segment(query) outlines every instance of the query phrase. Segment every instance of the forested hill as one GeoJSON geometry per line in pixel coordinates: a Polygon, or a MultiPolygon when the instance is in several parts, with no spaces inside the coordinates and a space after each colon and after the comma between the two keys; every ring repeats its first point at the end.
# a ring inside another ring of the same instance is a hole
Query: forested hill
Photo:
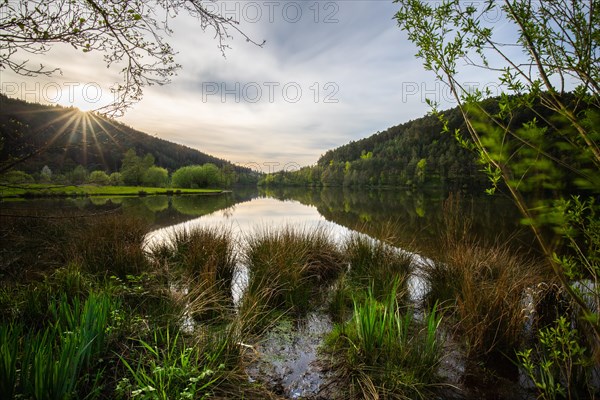
{"type": "MultiPolygon", "coordinates": [[[[315,166],[307,167],[292,173],[281,173],[268,176],[261,182],[265,184],[304,185],[387,186],[398,186],[448,183],[453,182],[475,184],[484,184],[486,179],[473,154],[460,146],[451,134],[442,133],[442,124],[436,116],[430,115],[395,126],[364,139],[352,142],[327,152],[320,158],[315,166]]],[[[457,108],[443,112],[449,122],[450,132],[462,127],[463,120],[457,108]]]]}
{"type": "Polygon", "coordinates": [[[78,109],[58,106],[49,106],[12,99],[0,94],[0,165],[4,165],[11,160],[20,159],[39,151],[39,153],[18,164],[16,168],[30,172],[40,171],[46,164],[54,171],[69,171],[79,164],[90,170],[100,169],[109,172],[119,171],[125,151],[132,148],[140,155],[150,154],[154,156],[156,165],[172,170],[186,165],[212,163],[220,167],[230,166],[238,172],[249,172],[248,169],[233,165],[227,161],[209,155],[194,149],[146,134],[113,120],[90,113],[82,113],[78,109]]]}

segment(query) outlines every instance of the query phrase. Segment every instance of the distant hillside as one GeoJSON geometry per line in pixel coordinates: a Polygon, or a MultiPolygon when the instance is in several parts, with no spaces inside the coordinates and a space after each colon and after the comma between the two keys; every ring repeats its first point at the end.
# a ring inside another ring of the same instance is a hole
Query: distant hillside
{"type": "MultiPolygon", "coordinates": [[[[262,184],[345,186],[403,186],[446,183],[450,182],[480,184],[485,183],[485,176],[480,172],[474,155],[460,146],[451,134],[442,134],[442,125],[436,116],[426,116],[421,118],[398,125],[361,140],[355,141],[326,152],[314,166],[304,168],[299,171],[290,173],[280,173],[268,176],[263,180],[262,184]]],[[[462,127],[463,120],[457,108],[444,112],[451,130],[462,127]]]]}
{"type": "Polygon", "coordinates": [[[184,165],[213,163],[220,167],[231,166],[238,172],[251,172],[246,168],[236,166],[225,160],[214,157],[194,149],[143,133],[116,121],[93,114],[81,112],[75,108],[56,106],[49,106],[12,99],[0,94],[0,167],[13,161],[40,152],[18,164],[15,168],[29,172],[39,172],[46,164],[54,171],[68,171],[81,164],[90,170],[100,169],[110,172],[119,171],[124,153],[129,149],[135,149],[138,155],[153,154],[157,165],[172,171],[184,165]]]}

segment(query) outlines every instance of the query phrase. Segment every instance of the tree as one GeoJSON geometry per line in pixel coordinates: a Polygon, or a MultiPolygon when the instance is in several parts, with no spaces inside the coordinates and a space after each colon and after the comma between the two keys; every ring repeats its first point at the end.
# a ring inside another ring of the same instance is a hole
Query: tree
{"type": "Polygon", "coordinates": [[[83,166],[82,165],[78,165],[69,173],[67,175],[68,180],[73,184],[82,184],[86,182],[89,174],[88,170],[83,166]]]}
{"type": "Polygon", "coordinates": [[[129,149],[125,154],[122,161],[121,172],[122,179],[126,185],[136,186],[142,184],[144,180],[144,177],[149,168],[154,167],[154,156],[151,154],[147,154],[142,158],[137,155],[134,149],[129,149]]]}
{"type": "MultiPolygon", "coordinates": [[[[552,269],[595,332],[596,339],[600,340],[600,316],[584,300],[582,292],[573,282],[597,282],[600,277],[599,255],[600,237],[591,233],[598,224],[598,205],[592,201],[567,196],[565,189],[597,195],[600,191],[600,6],[599,0],[533,2],[524,0],[486,1],[480,7],[457,0],[434,2],[414,0],[398,0],[400,9],[396,16],[398,23],[418,49],[417,56],[423,60],[424,67],[448,85],[458,105],[466,126],[467,137],[459,130],[452,132],[462,145],[476,152],[491,182],[490,194],[502,185],[507,189],[534,233],[552,269]],[[464,73],[466,67],[483,68],[502,91],[493,111],[487,110],[483,99],[492,95],[491,89],[477,88],[462,79],[472,79],[472,75],[464,73]],[[541,225],[548,221],[562,233],[566,250],[553,247],[541,233],[541,225]],[[489,15],[502,15],[515,34],[511,35],[497,31],[500,24],[488,22],[489,15]],[[531,202],[524,193],[554,193],[548,202],[531,202]],[[514,117],[524,110],[531,116],[525,120],[514,117]]],[[[587,285],[584,291],[594,294],[594,303],[600,304],[599,288],[587,285]]],[[[448,122],[443,114],[437,114],[446,127],[448,122]]],[[[430,102],[436,111],[436,102],[430,102]]]]}
{"type": "Polygon", "coordinates": [[[174,187],[187,188],[195,188],[218,187],[227,183],[222,178],[222,174],[218,167],[211,163],[208,163],[201,166],[197,165],[187,166],[180,168],[173,173],[172,178],[172,184],[174,187]]]}
{"type": "Polygon", "coordinates": [[[104,52],[107,67],[117,66],[121,68],[123,81],[111,89],[115,95],[115,102],[100,110],[113,116],[122,114],[126,108],[141,98],[143,86],[167,83],[180,67],[175,61],[175,51],[163,36],[172,32],[169,24],[176,15],[185,13],[199,20],[199,27],[204,31],[209,27],[214,30],[220,50],[224,52],[227,47],[226,41],[231,38],[230,29],[240,34],[244,39],[260,46],[243,33],[235,20],[209,8],[202,0],[173,0],[166,2],[158,0],[141,1],[135,0],[112,1],[100,0],[60,0],[56,1],[38,0],[6,1],[0,5],[0,68],[8,68],[19,74],[27,76],[50,75],[60,70],[40,65],[36,67],[23,58],[23,54],[45,54],[56,43],[66,43],[84,52],[104,52]]]}
{"type": "Polygon", "coordinates": [[[152,166],[145,171],[143,178],[143,184],[147,186],[160,187],[165,187],[168,185],[169,181],[168,171],[164,168],[159,167],[155,166],[152,166]]]}
{"type": "Polygon", "coordinates": [[[12,184],[21,184],[34,183],[35,179],[30,175],[23,171],[13,170],[1,175],[0,176],[0,181],[12,184]]]}
{"type": "Polygon", "coordinates": [[[417,162],[415,170],[415,178],[418,183],[424,183],[426,176],[426,174],[427,160],[423,158],[417,162]]]}
{"type": "Polygon", "coordinates": [[[40,179],[44,182],[50,182],[52,179],[52,172],[50,168],[46,165],[42,168],[40,175],[40,179]]]}
{"type": "Polygon", "coordinates": [[[122,185],[124,184],[122,176],[120,172],[113,172],[109,177],[109,181],[110,185],[117,186],[122,185]]]}
{"type": "Polygon", "coordinates": [[[110,177],[103,171],[98,170],[91,172],[88,178],[88,182],[93,184],[102,185],[109,185],[110,183],[110,177]]]}

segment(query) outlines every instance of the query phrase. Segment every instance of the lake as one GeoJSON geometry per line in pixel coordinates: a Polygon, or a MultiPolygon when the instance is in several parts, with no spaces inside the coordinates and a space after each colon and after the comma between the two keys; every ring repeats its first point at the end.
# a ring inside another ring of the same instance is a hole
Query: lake
{"type": "MultiPolygon", "coordinates": [[[[1,204],[3,215],[29,214],[43,214],[57,210],[72,215],[90,216],[117,213],[135,216],[144,219],[150,228],[146,236],[146,247],[166,240],[174,231],[202,227],[220,227],[230,230],[239,246],[262,230],[290,226],[304,230],[323,229],[338,243],[355,231],[420,256],[412,260],[436,259],[443,250],[441,245],[444,235],[468,229],[470,234],[484,242],[509,241],[515,248],[533,242],[529,232],[520,225],[518,212],[509,199],[501,196],[491,197],[479,193],[405,190],[349,190],[340,188],[302,189],[266,189],[244,188],[216,195],[154,196],[142,197],[37,199],[22,201],[6,201],[1,204]]],[[[328,376],[318,362],[318,348],[334,325],[327,313],[318,309],[310,312],[303,323],[297,325],[288,319],[282,319],[256,346],[261,355],[247,369],[250,379],[260,380],[269,387],[280,387],[284,396],[289,398],[310,397],[316,394],[328,376]]],[[[234,303],[238,304],[248,280],[247,268],[241,263],[236,271],[231,290],[234,303]]],[[[465,368],[458,357],[448,357],[447,379],[454,384],[460,381],[460,371],[465,368]]],[[[419,277],[414,274],[409,282],[412,300],[418,299],[419,277]]],[[[182,323],[185,328],[194,329],[194,321],[190,318],[182,323]]]]}
{"type": "MultiPolygon", "coordinates": [[[[447,231],[450,224],[468,223],[470,233],[485,242],[510,241],[511,245],[530,245],[534,242],[528,230],[519,223],[520,217],[518,211],[509,198],[499,195],[492,197],[482,193],[450,192],[439,190],[422,191],[414,190],[351,190],[339,188],[308,189],[304,188],[266,189],[242,188],[218,195],[200,196],[97,197],[68,199],[37,199],[21,201],[6,201],[1,204],[3,214],[18,214],[41,213],[58,209],[77,214],[108,213],[118,211],[144,219],[154,231],[170,227],[198,226],[220,224],[234,228],[243,236],[262,226],[300,225],[307,227],[325,225],[335,235],[347,234],[347,230],[358,231],[379,239],[386,239],[395,245],[434,259],[439,250],[440,235],[447,231]]],[[[160,231],[149,236],[161,235],[160,231]]]]}

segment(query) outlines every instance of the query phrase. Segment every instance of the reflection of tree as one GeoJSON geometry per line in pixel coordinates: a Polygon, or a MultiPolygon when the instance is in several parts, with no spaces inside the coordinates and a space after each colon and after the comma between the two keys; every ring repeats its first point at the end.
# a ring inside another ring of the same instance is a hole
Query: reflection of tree
{"type": "MultiPolygon", "coordinates": [[[[370,191],[335,188],[312,189],[286,188],[270,188],[267,194],[280,199],[293,199],[307,205],[316,206],[319,212],[328,220],[375,237],[393,236],[397,245],[431,255],[435,255],[438,239],[445,229],[443,203],[449,194],[443,191],[376,190],[370,191]]],[[[460,196],[459,218],[471,218],[473,222],[473,233],[484,240],[493,241],[498,237],[505,238],[519,230],[518,212],[508,199],[466,195],[460,196]]]]}
{"type": "Polygon", "coordinates": [[[154,212],[154,213],[166,210],[169,206],[168,196],[150,196],[148,197],[142,198],[142,201],[150,211],[154,212]]]}
{"type": "Polygon", "coordinates": [[[197,216],[206,215],[232,206],[234,203],[233,197],[229,194],[220,194],[222,195],[200,196],[176,196],[173,198],[172,205],[177,212],[188,215],[197,216]]]}

